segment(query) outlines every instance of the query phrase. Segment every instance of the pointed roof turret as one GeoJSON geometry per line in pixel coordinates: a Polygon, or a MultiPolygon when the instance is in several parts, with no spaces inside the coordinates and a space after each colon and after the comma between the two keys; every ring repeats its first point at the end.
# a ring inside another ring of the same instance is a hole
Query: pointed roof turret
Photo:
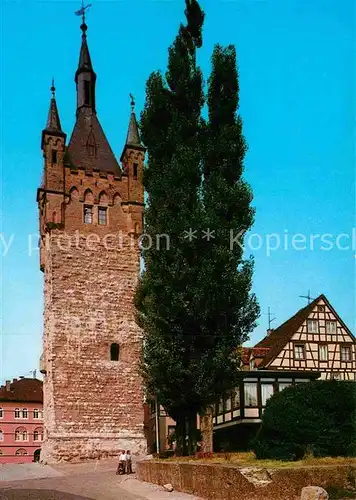
{"type": "Polygon", "coordinates": [[[134,96],[130,93],[131,103],[131,112],[128,129],[125,145],[122,153],[120,161],[122,161],[126,148],[130,148],[137,149],[145,151],[145,147],[142,145],[139,132],[138,125],[135,112],[135,103],[134,96]]]}
{"type": "Polygon", "coordinates": [[[78,67],[75,76],[75,81],[78,82],[78,75],[83,72],[90,72],[95,75],[92,64],[89,50],[87,40],[86,32],[88,28],[83,18],[83,22],[80,27],[82,31],[82,41],[79,58],[78,67]]]}
{"type": "Polygon", "coordinates": [[[52,85],[51,87],[52,97],[50,101],[50,105],[48,115],[47,121],[46,128],[45,130],[50,131],[58,131],[62,133],[60,120],[55,97],[55,92],[54,79],[52,79],[52,85]]]}
{"type": "Polygon", "coordinates": [[[57,105],[55,95],[55,90],[54,81],[52,78],[52,84],[50,89],[52,93],[48,114],[47,121],[45,129],[43,129],[42,134],[42,140],[41,147],[43,147],[44,135],[47,134],[59,136],[66,137],[66,134],[62,131],[61,126],[57,105]]]}

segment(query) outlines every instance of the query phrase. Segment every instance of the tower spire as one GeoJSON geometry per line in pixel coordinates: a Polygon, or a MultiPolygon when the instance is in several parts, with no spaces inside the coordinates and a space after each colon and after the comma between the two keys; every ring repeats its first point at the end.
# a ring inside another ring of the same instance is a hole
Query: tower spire
{"type": "Polygon", "coordinates": [[[133,146],[142,147],[135,112],[135,100],[134,96],[130,93],[129,95],[131,100],[131,113],[128,130],[126,141],[125,145],[129,146],[133,146]]]}
{"type": "Polygon", "coordinates": [[[85,16],[86,10],[92,5],[90,4],[86,6],[82,2],[82,8],[74,14],[82,16],[82,23],[80,27],[82,34],[82,39],[79,58],[78,67],[75,76],[75,80],[77,87],[77,111],[84,106],[91,108],[95,113],[95,89],[96,75],[93,68],[87,41],[87,34],[86,34],[88,27],[85,21],[85,16]]]}
{"type": "Polygon", "coordinates": [[[55,132],[59,133],[58,132],[62,133],[61,125],[55,97],[55,90],[54,79],[52,79],[52,84],[50,88],[52,95],[50,102],[49,110],[45,130],[52,133],[55,132]]]}

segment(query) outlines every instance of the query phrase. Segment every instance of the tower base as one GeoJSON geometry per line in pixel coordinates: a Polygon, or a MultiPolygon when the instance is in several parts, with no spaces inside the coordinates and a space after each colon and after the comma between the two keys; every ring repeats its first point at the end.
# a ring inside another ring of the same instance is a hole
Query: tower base
{"type": "Polygon", "coordinates": [[[125,436],[118,438],[92,436],[80,437],[72,435],[57,437],[51,437],[44,440],[41,449],[40,462],[50,464],[64,462],[76,463],[84,461],[105,459],[112,458],[117,458],[122,450],[130,450],[131,454],[135,456],[142,456],[146,454],[147,448],[147,444],[146,439],[142,436],[125,436]]]}

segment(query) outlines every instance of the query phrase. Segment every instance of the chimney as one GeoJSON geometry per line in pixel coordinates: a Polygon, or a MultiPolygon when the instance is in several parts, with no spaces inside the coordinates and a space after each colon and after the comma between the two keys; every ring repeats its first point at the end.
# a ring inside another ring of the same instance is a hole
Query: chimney
{"type": "Polygon", "coordinates": [[[267,328],[267,336],[268,336],[272,333],[274,329],[273,328],[269,328],[268,330],[267,328]]]}
{"type": "Polygon", "coordinates": [[[6,391],[10,392],[8,391],[10,391],[10,387],[11,381],[10,380],[6,380],[6,391]]]}

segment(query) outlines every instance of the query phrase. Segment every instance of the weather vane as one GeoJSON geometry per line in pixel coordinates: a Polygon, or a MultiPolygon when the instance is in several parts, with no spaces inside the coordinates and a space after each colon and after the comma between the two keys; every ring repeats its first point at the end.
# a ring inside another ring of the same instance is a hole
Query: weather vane
{"type": "Polygon", "coordinates": [[[75,12],[75,15],[80,16],[82,16],[82,21],[84,25],[85,23],[85,15],[86,11],[90,8],[92,4],[87,4],[89,5],[84,6],[84,0],[82,0],[82,8],[75,12]]]}

